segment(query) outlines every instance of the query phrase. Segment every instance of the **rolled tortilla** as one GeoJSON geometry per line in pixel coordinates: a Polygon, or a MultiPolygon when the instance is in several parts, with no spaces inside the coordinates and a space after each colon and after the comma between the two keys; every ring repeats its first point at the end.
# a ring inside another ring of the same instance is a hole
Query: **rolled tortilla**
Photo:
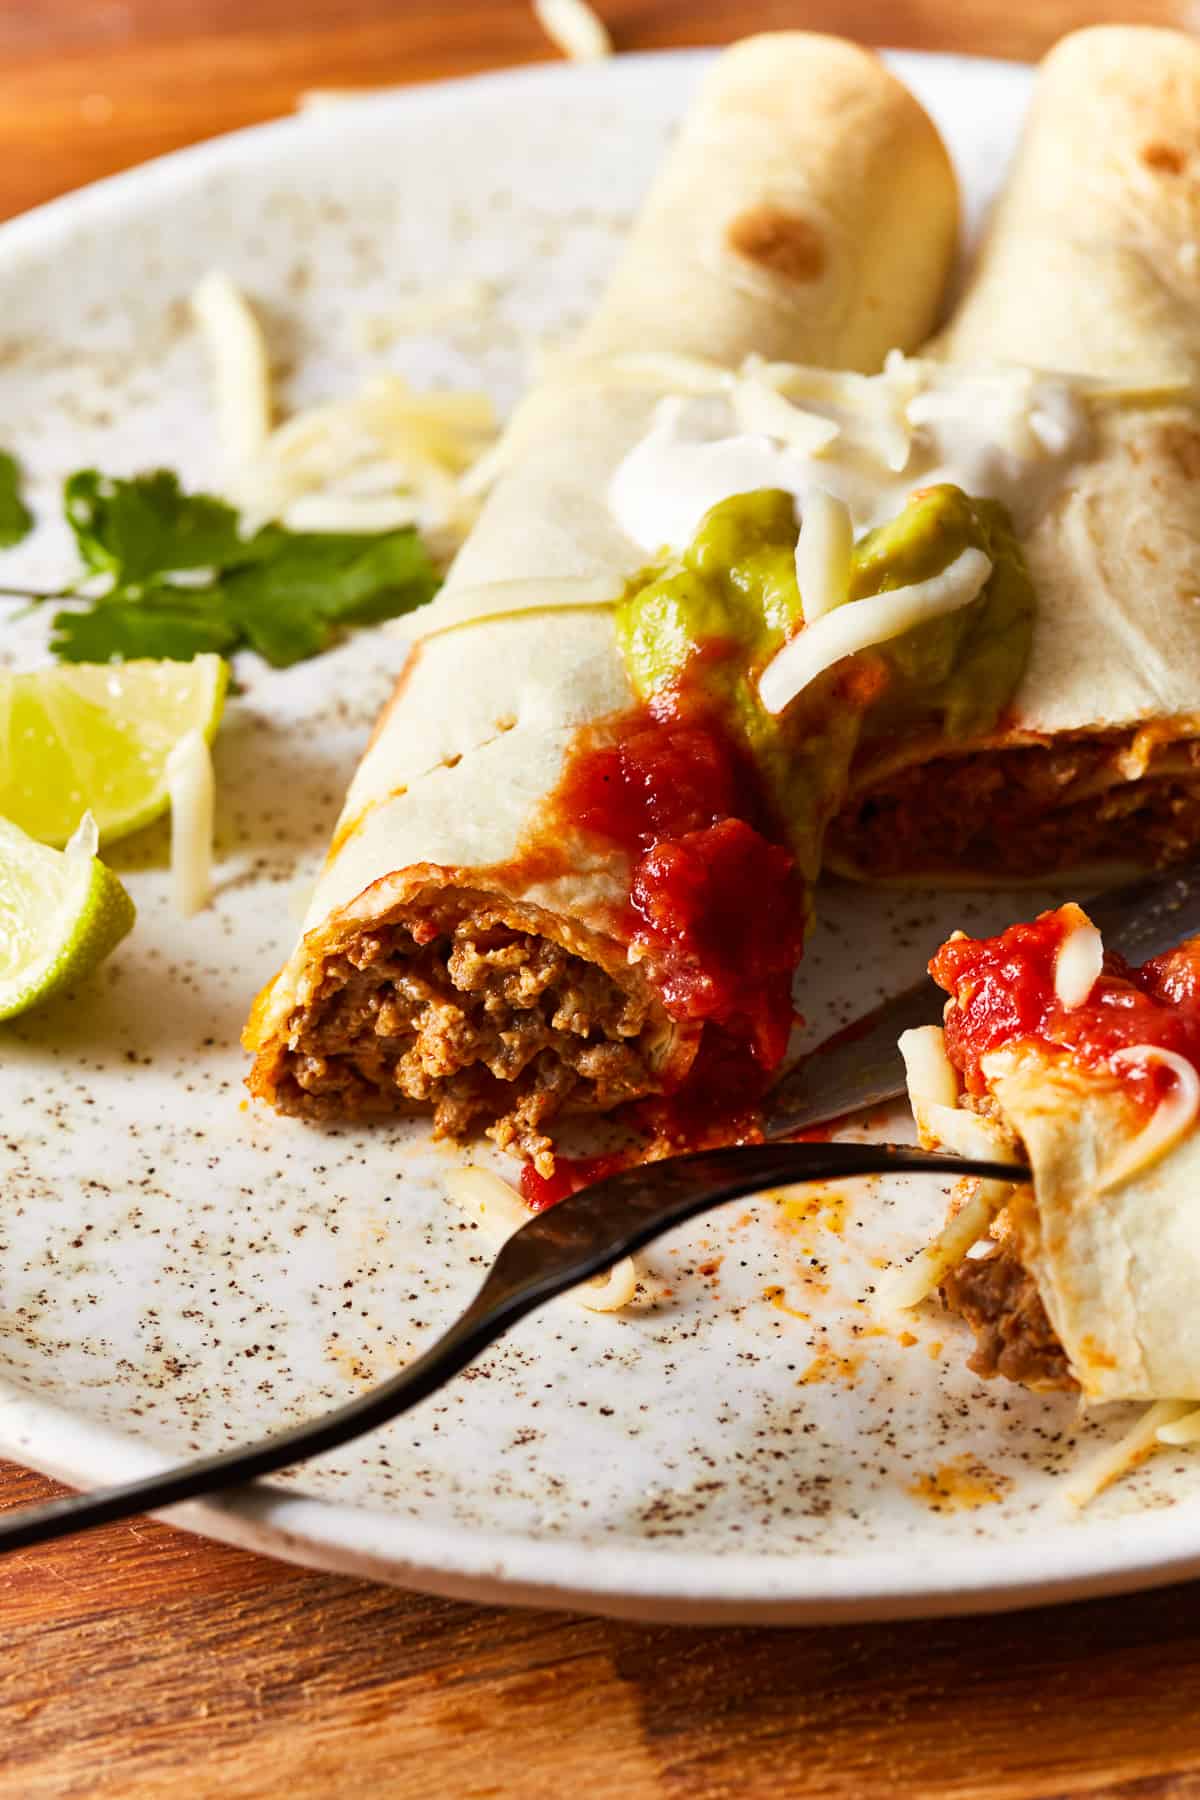
{"type": "Polygon", "coordinates": [[[1200,1399],[1200,1328],[1194,1299],[1200,1280],[1200,1211],[1194,1203],[1200,1176],[1200,1080],[1194,987],[1200,944],[1196,939],[1138,971],[1111,965],[1093,981],[1090,967],[1066,1004],[1056,1000],[1058,972],[1083,937],[1097,937],[1080,908],[1067,907],[990,940],[947,945],[931,967],[951,995],[946,1034],[931,1030],[950,1055],[942,1060],[952,1085],[963,1078],[956,1106],[928,1107],[919,1088],[928,1078],[910,1057],[910,1082],[924,1142],[954,1143],[958,1120],[987,1130],[1032,1168],[1033,1184],[1002,1200],[997,1246],[987,1257],[963,1260],[942,1289],[977,1331],[973,1368],[986,1375],[1001,1373],[1033,1386],[1077,1385],[1091,1401],[1200,1399]]]}
{"type": "Polygon", "coordinates": [[[858,877],[1026,878],[1057,870],[1166,862],[1200,840],[1200,423],[1195,404],[1200,356],[1200,42],[1169,30],[1115,27],[1086,30],[1064,40],[1043,64],[1025,137],[973,277],[935,352],[954,363],[1020,364],[1123,383],[1143,400],[1096,415],[1090,448],[1051,497],[1033,491],[1015,519],[1039,602],[1032,651],[1023,681],[1000,726],[985,738],[949,744],[943,737],[879,742],[864,749],[826,849],[831,866],[858,877]]]}
{"type": "Polygon", "coordinates": [[[989,1089],[1004,1118],[1025,1145],[1033,1169],[1035,1202],[1016,1212],[1016,1242],[1081,1390],[1092,1401],[1200,1398],[1200,1322],[1194,1301],[1200,1276],[1200,1219],[1194,1201],[1200,1181],[1200,1132],[1192,1130],[1172,1152],[1112,1191],[1099,1191],[1105,1174],[1127,1150],[1145,1124],[1119,1084],[1028,1047],[1000,1052],[988,1059],[989,1089]]]}
{"type": "MultiPolygon", "coordinates": [[[[480,1128],[540,1159],[549,1150],[545,1128],[559,1110],[602,1110],[679,1085],[697,1054],[703,1026],[671,1013],[653,957],[631,955],[628,927],[631,861],[546,812],[580,732],[602,729],[634,704],[610,609],[645,554],[619,532],[605,501],[610,473],[648,425],[654,393],[568,382],[550,386],[522,408],[517,449],[437,602],[443,628],[465,594],[464,623],[425,640],[409,659],[351,787],[297,950],[257,1003],[247,1028],[252,1091],[283,1110],[320,1117],[399,1109],[433,1111],[436,1131],[460,1136],[480,1128]],[[520,590],[522,611],[507,611],[505,590],[520,590]],[[547,606],[529,611],[531,582],[547,606]]],[[[831,38],[786,33],[745,42],[723,57],[705,83],[583,345],[585,356],[664,347],[731,363],[755,348],[869,368],[894,342],[910,347],[932,323],[953,250],[957,195],[946,155],[925,113],[873,56],[831,38]]]]}

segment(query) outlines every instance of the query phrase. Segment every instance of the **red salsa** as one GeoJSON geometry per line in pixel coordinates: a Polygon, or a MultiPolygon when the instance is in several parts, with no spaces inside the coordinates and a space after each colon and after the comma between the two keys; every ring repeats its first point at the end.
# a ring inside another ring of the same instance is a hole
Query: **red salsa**
{"type": "MultiPolygon", "coordinates": [[[[1063,1052],[1093,1070],[1108,1067],[1115,1052],[1136,1045],[1151,1045],[1178,1053],[1200,1068],[1200,939],[1191,939],[1172,951],[1134,968],[1113,952],[1105,953],[1103,970],[1083,1005],[1068,1009],[1055,997],[1055,960],[1064,939],[1081,918],[1077,908],[1059,908],[988,939],[954,938],[943,945],[929,966],[932,977],[954,998],[945,1023],[947,1051],[972,1094],[987,1091],[980,1061],[992,1050],[1026,1041],[1063,1052]]],[[[1146,1104],[1155,1104],[1171,1081],[1162,1066],[1118,1065],[1119,1078],[1146,1104]]]]}
{"type": "Polygon", "coordinates": [[[527,1162],[522,1167],[519,1186],[522,1196],[532,1211],[546,1210],[571,1194],[628,1166],[633,1159],[628,1153],[618,1152],[590,1157],[570,1157],[556,1153],[553,1173],[549,1176],[540,1175],[533,1163],[527,1162]]]}
{"type": "Polygon", "coordinates": [[[569,760],[558,801],[577,827],[628,854],[633,864],[627,915],[621,925],[631,947],[649,957],[670,1016],[711,1025],[764,1080],[782,1061],[793,1020],[792,977],[804,943],[805,889],[751,758],[724,728],[717,708],[675,686],[623,718],[615,732],[579,746],[569,760]]]}

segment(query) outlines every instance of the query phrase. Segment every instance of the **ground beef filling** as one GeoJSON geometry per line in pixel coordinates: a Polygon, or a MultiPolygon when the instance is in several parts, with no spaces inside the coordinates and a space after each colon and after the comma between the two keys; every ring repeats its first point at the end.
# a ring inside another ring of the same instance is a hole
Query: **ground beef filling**
{"type": "Polygon", "coordinates": [[[1048,1318],[1034,1280],[1010,1247],[1000,1245],[979,1258],[966,1257],[942,1284],[941,1293],[946,1306],[962,1315],[975,1333],[976,1343],[967,1367],[985,1379],[999,1375],[1036,1389],[1074,1388],[1076,1384],[1070,1372],[1066,1355],[1048,1318]]]}
{"type": "Polygon", "coordinates": [[[483,1125],[499,1144],[544,1162],[552,1148],[544,1127],[561,1109],[603,1110],[658,1089],[642,1040],[651,1003],[625,993],[604,971],[550,942],[483,915],[463,920],[421,943],[422,925],[393,924],[362,935],[328,963],[312,1005],[292,1019],[292,1040],[278,1087],[280,1109],[313,1117],[343,1118],[398,1111],[433,1111],[435,1135],[461,1138],[483,1125]]]}
{"type": "Polygon", "coordinates": [[[1200,842],[1200,745],[1174,746],[1172,772],[1155,777],[1152,763],[1144,776],[1095,791],[1107,764],[1122,752],[1094,741],[1062,746],[1032,746],[963,759],[945,758],[905,771],[869,790],[838,816],[830,830],[827,850],[835,862],[878,878],[958,870],[1009,878],[1047,873],[1101,862],[1135,860],[1148,866],[1163,866],[1185,855],[1200,842]],[[1181,755],[1198,762],[1196,780],[1177,770],[1181,755]]]}

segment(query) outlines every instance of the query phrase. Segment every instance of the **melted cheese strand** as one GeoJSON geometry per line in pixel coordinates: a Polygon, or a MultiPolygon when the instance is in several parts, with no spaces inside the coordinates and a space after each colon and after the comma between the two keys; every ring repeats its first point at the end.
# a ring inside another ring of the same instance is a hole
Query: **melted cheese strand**
{"type": "Polygon", "coordinates": [[[1175,1422],[1160,1426],[1156,1434],[1160,1443],[1182,1447],[1200,1442],[1200,1408],[1189,1411],[1175,1422]]]}
{"type": "Polygon", "coordinates": [[[1085,1004],[1102,971],[1104,951],[1101,934],[1079,907],[1072,907],[1072,911],[1078,920],[1059,946],[1054,963],[1054,988],[1056,999],[1065,1010],[1075,1010],[1085,1004]]]}
{"type": "Polygon", "coordinates": [[[1099,1194],[1111,1191],[1159,1161],[1192,1128],[1200,1111],[1200,1074],[1189,1061],[1177,1053],[1154,1045],[1135,1045],[1117,1052],[1109,1059],[1113,1065],[1139,1062],[1168,1069],[1175,1078],[1171,1091],[1160,1101],[1148,1123],[1101,1174],[1093,1191],[1099,1194]]]}
{"type": "Polygon", "coordinates": [[[271,429],[271,386],[269,362],[262,330],[249,302],[226,274],[213,270],[200,281],[191,298],[192,312],[204,338],[212,365],[218,419],[224,457],[233,472],[249,467],[263,452],[271,429]]]}
{"type": "Polygon", "coordinates": [[[1114,1443],[1105,1447],[1076,1474],[1064,1490],[1064,1499],[1073,1509],[1082,1509],[1107,1487],[1134,1468],[1159,1446],[1158,1433],[1194,1409],[1193,1401],[1165,1400],[1151,1405],[1129,1431],[1114,1443]]]}
{"type": "Polygon", "coordinates": [[[980,549],[968,546],[943,572],[929,579],[843,605],[803,629],[782,648],[764,670],[759,683],[760,696],[767,711],[778,715],[817,677],[845,657],[902,634],[923,623],[959,610],[975,599],[991,574],[992,563],[980,549]]]}
{"type": "Polygon", "coordinates": [[[165,766],[171,809],[171,870],[174,905],[182,917],[189,917],[206,906],[211,894],[212,847],[215,787],[210,748],[199,728],[187,732],[171,750],[165,766]]]}
{"type": "MultiPolygon", "coordinates": [[[[454,1203],[480,1220],[494,1243],[503,1243],[512,1232],[528,1222],[532,1215],[515,1188],[493,1173],[473,1165],[450,1170],[445,1177],[445,1192],[454,1203]]],[[[609,1312],[620,1310],[634,1298],[639,1278],[638,1266],[631,1256],[617,1262],[605,1273],[569,1290],[567,1296],[590,1311],[609,1312]]]]}
{"type": "Polygon", "coordinates": [[[854,538],[853,526],[848,506],[825,490],[813,489],[805,497],[802,508],[802,521],[795,554],[795,566],[805,625],[809,625],[844,602],[848,594],[854,538]]]}

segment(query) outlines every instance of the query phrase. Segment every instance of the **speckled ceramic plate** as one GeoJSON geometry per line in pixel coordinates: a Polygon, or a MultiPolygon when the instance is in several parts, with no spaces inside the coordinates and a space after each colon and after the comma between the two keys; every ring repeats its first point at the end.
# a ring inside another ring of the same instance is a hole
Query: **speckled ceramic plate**
{"type": "MultiPolygon", "coordinates": [[[[1059,1473],[1126,1420],[1117,1412],[1081,1425],[1072,1403],[974,1383],[957,1328],[932,1309],[903,1332],[874,1316],[871,1290],[882,1261],[925,1236],[947,1200],[939,1185],[872,1182],[742,1204],[664,1242],[647,1257],[644,1297],[620,1318],[555,1303],[408,1420],[247,1497],[178,1512],[176,1522],[291,1558],[481,1599],[537,1600],[650,1618],[787,1621],[984,1608],[1161,1580],[1200,1568],[1200,1462],[1166,1452],[1077,1520],[1060,1504],[1059,1473]]],[[[88,987],[0,1033],[0,1450],[84,1485],[111,1481],[308,1416],[402,1366],[469,1297],[487,1255],[478,1234],[439,1192],[448,1157],[414,1127],[323,1132],[248,1109],[237,1033],[255,990],[283,958],[340,798],[404,647],[381,633],[286,674],[246,666],[219,740],[219,886],[214,906],[184,925],[168,910],[165,833],[151,829],[113,855],[139,905],[139,928],[88,987]]],[[[0,230],[0,420],[49,507],[62,474],[90,462],[116,473],[167,461],[196,483],[215,478],[214,430],[184,297],[208,267],[228,268],[265,308],[293,404],[345,390],[364,374],[352,321],[409,291],[468,275],[494,284],[488,316],[394,345],[381,360],[421,381],[486,384],[508,405],[532,340],[566,331],[586,310],[704,58],[680,55],[532,71],[372,99],[206,145],[71,198],[0,230]]],[[[804,970],[804,1005],[816,1034],[912,978],[947,926],[999,923],[1012,903],[908,894],[882,901],[833,887],[804,970]]],[[[1003,170],[1028,89],[1025,71],[977,62],[906,56],[897,63],[948,132],[976,214],[1003,170]]],[[[66,546],[49,526],[20,553],[19,574],[39,582],[62,574],[66,546]]],[[[36,620],[0,632],[3,655],[24,661],[41,653],[36,620]]]]}

